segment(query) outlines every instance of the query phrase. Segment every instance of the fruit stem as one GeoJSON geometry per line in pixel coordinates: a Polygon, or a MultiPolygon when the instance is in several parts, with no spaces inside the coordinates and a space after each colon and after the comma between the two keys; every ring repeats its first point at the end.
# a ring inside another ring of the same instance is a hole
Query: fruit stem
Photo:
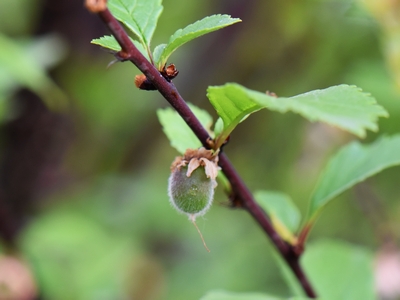
{"type": "Polygon", "coordinates": [[[193,214],[192,216],[191,214],[190,219],[198,232],[200,236],[204,246],[207,251],[210,252],[210,251],[206,244],[202,234],[195,221],[195,218],[193,214]]]}

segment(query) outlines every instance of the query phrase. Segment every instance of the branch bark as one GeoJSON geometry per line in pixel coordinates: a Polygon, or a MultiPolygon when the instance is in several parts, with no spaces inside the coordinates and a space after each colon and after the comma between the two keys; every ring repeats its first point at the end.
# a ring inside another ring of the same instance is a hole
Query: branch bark
{"type": "MultiPolygon", "coordinates": [[[[98,14],[109,29],[120,45],[122,49],[116,56],[121,60],[129,60],[140,70],[162,95],[175,109],[188,125],[206,148],[210,148],[210,142],[211,138],[207,132],[185,102],[172,82],[168,82],[160,73],[140,52],[131,41],[129,37],[121,25],[114,17],[109,10],[106,8],[100,11],[91,11],[98,14]]],[[[269,237],[275,246],[294,273],[306,294],[312,298],[316,298],[316,294],[301,267],[299,261],[300,255],[292,246],[285,242],[275,230],[269,218],[266,214],[257,204],[253,196],[224,153],[220,153],[219,160],[219,165],[232,186],[232,190],[235,198],[239,200],[244,208],[252,215],[255,220],[269,237]]]]}

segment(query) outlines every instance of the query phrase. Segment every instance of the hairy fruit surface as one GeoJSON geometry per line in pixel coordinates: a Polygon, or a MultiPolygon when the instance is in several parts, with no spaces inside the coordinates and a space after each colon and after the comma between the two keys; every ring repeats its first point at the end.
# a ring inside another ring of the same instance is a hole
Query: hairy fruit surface
{"type": "Polygon", "coordinates": [[[202,215],[208,210],[212,203],[214,192],[214,185],[211,179],[207,178],[203,167],[200,167],[193,171],[190,177],[186,176],[187,171],[187,167],[183,167],[176,170],[170,175],[170,199],[173,206],[180,212],[195,216],[202,215]]]}
{"type": "Polygon", "coordinates": [[[196,150],[188,149],[183,157],[177,157],[171,165],[171,174],[169,180],[169,195],[171,204],[180,212],[188,215],[191,220],[195,220],[196,217],[205,214],[212,204],[216,183],[215,179],[217,175],[218,169],[217,163],[219,159],[211,151],[201,148],[196,150]]]}

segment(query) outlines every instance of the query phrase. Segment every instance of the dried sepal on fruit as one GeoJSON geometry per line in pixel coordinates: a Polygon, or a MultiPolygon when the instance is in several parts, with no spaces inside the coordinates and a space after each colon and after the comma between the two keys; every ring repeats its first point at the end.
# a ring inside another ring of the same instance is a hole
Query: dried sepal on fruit
{"type": "Polygon", "coordinates": [[[204,147],[199,149],[188,149],[184,155],[175,159],[171,166],[171,174],[169,178],[169,187],[168,192],[171,203],[176,210],[187,215],[198,231],[203,241],[205,247],[209,251],[199,230],[195,222],[196,217],[205,214],[211,206],[214,195],[214,190],[217,185],[216,180],[218,173],[218,155],[211,150],[206,150],[204,147]]]}

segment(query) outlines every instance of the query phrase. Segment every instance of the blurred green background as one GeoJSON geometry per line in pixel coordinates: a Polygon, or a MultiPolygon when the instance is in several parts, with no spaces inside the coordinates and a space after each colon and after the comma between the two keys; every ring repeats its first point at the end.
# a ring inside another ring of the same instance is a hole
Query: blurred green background
{"type": "MultiPolygon", "coordinates": [[[[240,292],[255,291],[285,296],[291,295],[279,272],[270,243],[258,226],[245,211],[230,209],[226,195],[218,189],[211,212],[197,221],[212,253],[206,252],[195,229],[186,217],[175,212],[169,204],[166,190],[170,164],[178,153],[169,146],[156,117],[156,109],[169,105],[158,93],[138,90],[133,84],[137,69],[128,62],[106,67],[113,57],[89,41],[107,33],[103,23],[85,10],[82,1],[18,0],[2,0],[0,4],[0,157],[1,161],[0,224],[3,258],[13,255],[25,261],[33,275],[39,299],[198,299],[210,289],[223,289],[240,292]]],[[[400,132],[400,2],[372,0],[246,1],[241,0],[201,1],[163,0],[164,9],[152,45],[165,42],[174,31],[208,15],[222,13],[241,18],[243,22],[200,38],[179,49],[171,58],[181,74],[173,81],[185,100],[209,111],[217,119],[205,95],[207,86],[235,82],[260,91],[270,90],[280,96],[288,96],[341,83],[354,84],[371,93],[389,112],[391,118],[380,120],[380,135],[400,132]]],[[[326,125],[308,122],[296,115],[263,111],[251,117],[238,127],[225,151],[251,190],[264,189],[282,191],[290,195],[305,215],[309,197],[327,158],[341,146],[356,137],[326,125]]],[[[399,242],[400,210],[399,192],[400,170],[398,166],[382,173],[341,196],[322,214],[310,236],[310,242],[324,238],[344,240],[374,252],[399,242]]],[[[370,132],[366,141],[373,141],[378,134],[370,132]]]]}

